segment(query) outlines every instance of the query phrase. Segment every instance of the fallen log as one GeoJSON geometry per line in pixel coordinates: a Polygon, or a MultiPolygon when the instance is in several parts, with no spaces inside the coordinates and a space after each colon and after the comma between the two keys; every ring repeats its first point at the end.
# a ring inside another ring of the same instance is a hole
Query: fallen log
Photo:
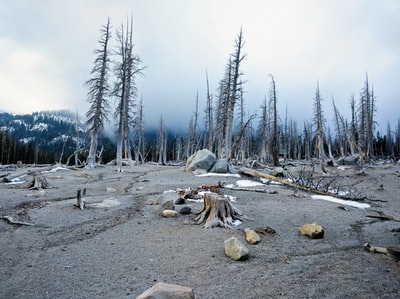
{"type": "Polygon", "coordinates": [[[228,228],[232,228],[233,222],[236,220],[242,220],[242,213],[235,207],[230,203],[229,199],[221,195],[213,193],[205,193],[204,196],[204,205],[202,210],[198,213],[194,220],[198,224],[203,225],[204,228],[212,228],[218,226],[228,228]]]}
{"type": "Polygon", "coordinates": [[[390,216],[385,214],[375,215],[369,214],[365,216],[371,218],[379,219],[383,221],[391,221],[400,222],[400,219],[397,219],[392,216],[390,216]]]}
{"type": "Polygon", "coordinates": [[[326,195],[344,199],[349,199],[359,201],[366,199],[366,197],[354,197],[350,196],[342,195],[335,193],[329,192],[314,188],[304,186],[294,183],[287,179],[278,177],[271,175],[258,171],[251,169],[250,169],[243,168],[239,170],[239,174],[246,176],[256,177],[263,178],[276,182],[289,187],[304,191],[322,195],[326,195]]]}

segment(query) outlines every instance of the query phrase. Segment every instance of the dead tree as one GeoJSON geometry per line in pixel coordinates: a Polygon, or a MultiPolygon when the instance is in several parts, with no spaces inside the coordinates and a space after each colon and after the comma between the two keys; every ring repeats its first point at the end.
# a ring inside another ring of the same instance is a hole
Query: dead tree
{"type": "Polygon", "coordinates": [[[119,101],[115,114],[118,120],[117,139],[117,147],[116,160],[118,171],[122,171],[122,159],[125,158],[131,159],[130,143],[129,136],[129,130],[133,123],[133,115],[136,105],[135,100],[137,93],[137,89],[135,81],[137,75],[142,75],[144,67],[140,67],[141,61],[139,57],[133,53],[134,44],[133,43],[133,21],[131,18],[130,22],[127,22],[126,31],[125,30],[123,24],[117,32],[117,37],[119,44],[117,51],[117,53],[120,57],[120,61],[116,65],[114,70],[117,80],[114,87],[113,94],[119,101]]]}
{"type": "Polygon", "coordinates": [[[319,83],[317,82],[316,94],[314,100],[314,120],[315,130],[316,146],[317,156],[323,172],[326,173],[327,171],[325,167],[325,155],[323,143],[324,141],[324,121],[322,107],[322,99],[319,88],[319,83]]]}
{"type": "Polygon", "coordinates": [[[91,168],[96,166],[96,156],[98,144],[98,138],[100,133],[104,126],[104,122],[107,120],[109,111],[109,103],[107,98],[109,90],[108,80],[109,66],[110,61],[109,56],[109,50],[108,43],[111,36],[110,27],[110,20],[108,19],[106,25],[101,28],[101,36],[99,42],[100,48],[95,50],[96,58],[94,62],[94,66],[91,72],[93,77],[85,83],[88,88],[88,100],[91,105],[86,115],[87,117],[87,125],[89,126],[90,134],[90,144],[89,153],[87,159],[87,166],[91,168]]]}
{"type": "Polygon", "coordinates": [[[243,54],[244,38],[241,30],[235,42],[235,48],[234,53],[230,55],[224,78],[220,83],[218,105],[216,113],[217,117],[217,136],[215,136],[218,140],[218,156],[230,159],[231,139],[232,135],[234,114],[236,102],[240,91],[242,82],[239,78],[243,75],[240,69],[241,62],[245,59],[246,55],[243,54]]]}
{"type": "Polygon", "coordinates": [[[273,129],[272,136],[271,153],[274,166],[280,166],[279,160],[278,157],[278,128],[277,121],[278,117],[277,112],[277,102],[276,87],[274,78],[272,74],[269,74],[271,78],[270,96],[270,100],[273,104],[273,126],[272,131],[273,129]]]}
{"type": "Polygon", "coordinates": [[[233,222],[236,220],[243,220],[243,214],[235,207],[230,203],[229,199],[220,194],[212,193],[206,193],[204,196],[204,206],[202,210],[198,213],[195,219],[196,223],[201,225],[205,228],[211,228],[220,226],[226,228],[232,228],[233,222]]]}

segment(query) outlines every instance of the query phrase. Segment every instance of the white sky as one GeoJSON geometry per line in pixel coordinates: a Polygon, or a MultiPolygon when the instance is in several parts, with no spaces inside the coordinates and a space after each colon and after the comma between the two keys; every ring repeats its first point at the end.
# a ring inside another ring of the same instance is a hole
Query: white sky
{"type": "Polygon", "coordinates": [[[345,117],[349,117],[349,98],[354,93],[357,100],[367,71],[377,97],[379,130],[385,133],[388,120],[394,128],[400,115],[400,1],[396,0],[258,0],[113,0],[1,0],[0,5],[0,110],[18,113],[28,113],[41,110],[70,109],[84,115],[88,107],[84,82],[89,79],[100,29],[109,15],[114,30],[132,14],[134,18],[134,40],[136,51],[146,66],[145,77],[138,79],[139,93],[143,98],[147,125],[158,126],[161,115],[167,127],[186,129],[195,107],[196,92],[199,91],[200,109],[204,107],[206,90],[205,71],[208,70],[211,89],[216,99],[218,83],[222,78],[229,55],[233,50],[234,41],[242,25],[247,57],[242,66],[246,91],[245,98],[247,110],[252,114],[260,107],[269,88],[268,73],[272,73],[276,81],[279,114],[283,120],[287,105],[289,117],[297,121],[300,130],[304,120],[311,119],[316,85],[318,80],[328,125],[332,119],[332,97],[345,117]]]}

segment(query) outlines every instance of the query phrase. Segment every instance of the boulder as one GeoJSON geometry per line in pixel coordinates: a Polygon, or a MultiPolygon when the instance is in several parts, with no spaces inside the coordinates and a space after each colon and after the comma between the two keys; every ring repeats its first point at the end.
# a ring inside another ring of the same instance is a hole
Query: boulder
{"type": "Polygon", "coordinates": [[[260,242],[260,236],[253,230],[249,228],[244,229],[244,231],[246,236],[246,240],[250,245],[256,244],[260,242]]]}
{"type": "Polygon", "coordinates": [[[193,299],[195,298],[193,289],[188,287],[172,284],[163,283],[159,282],[135,298],[138,299],[153,299],[157,298],[168,299],[193,299]]]}
{"type": "Polygon", "coordinates": [[[248,258],[249,251],[247,247],[235,237],[231,237],[230,239],[224,241],[224,252],[226,256],[232,259],[237,261],[239,260],[243,260],[248,258]]]}
{"type": "Polygon", "coordinates": [[[349,156],[343,157],[337,160],[337,164],[340,165],[358,165],[360,157],[358,156],[360,155],[353,155],[349,156]]]}
{"type": "Polygon", "coordinates": [[[208,171],[208,172],[217,173],[234,173],[234,167],[225,159],[221,159],[216,161],[215,162],[208,171]]]}
{"type": "Polygon", "coordinates": [[[324,230],[322,226],[316,223],[312,223],[310,224],[305,224],[301,226],[300,225],[299,232],[303,235],[305,235],[313,239],[323,238],[324,234],[324,230]]]}
{"type": "Polygon", "coordinates": [[[188,172],[193,172],[198,170],[208,172],[208,171],[215,162],[216,160],[216,156],[210,151],[206,149],[203,149],[198,151],[188,158],[186,163],[185,170],[188,172]]]}
{"type": "Polygon", "coordinates": [[[277,177],[284,177],[284,169],[281,167],[278,167],[274,168],[274,169],[270,171],[270,175],[277,177]]]}

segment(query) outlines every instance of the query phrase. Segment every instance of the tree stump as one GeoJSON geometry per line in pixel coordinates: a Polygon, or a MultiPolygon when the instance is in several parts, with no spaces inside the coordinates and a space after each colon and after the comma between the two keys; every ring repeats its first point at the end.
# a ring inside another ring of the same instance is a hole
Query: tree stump
{"type": "Polygon", "coordinates": [[[26,187],[31,190],[36,190],[47,189],[50,187],[45,177],[41,175],[34,175],[34,176],[31,182],[30,181],[26,187]]]}
{"type": "Polygon", "coordinates": [[[204,228],[212,228],[218,226],[228,228],[232,228],[233,221],[238,220],[242,220],[242,214],[239,209],[235,207],[230,203],[229,199],[221,195],[214,193],[206,193],[204,196],[204,206],[202,210],[198,213],[194,220],[198,224],[203,225],[204,228]]]}

